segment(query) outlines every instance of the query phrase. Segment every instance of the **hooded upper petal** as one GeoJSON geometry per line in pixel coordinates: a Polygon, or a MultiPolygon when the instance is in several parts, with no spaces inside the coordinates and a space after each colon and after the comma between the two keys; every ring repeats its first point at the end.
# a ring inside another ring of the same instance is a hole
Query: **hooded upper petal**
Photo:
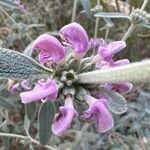
{"type": "Polygon", "coordinates": [[[53,124],[52,125],[52,131],[55,135],[60,136],[64,135],[70,126],[73,120],[76,115],[77,112],[73,109],[65,106],[61,106],[63,107],[60,107],[59,113],[57,114],[53,124]]]}
{"type": "Polygon", "coordinates": [[[117,92],[126,93],[130,92],[132,90],[133,86],[131,83],[125,82],[127,83],[120,83],[110,84],[106,84],[105,87],[109,89],[117,91],[117,92]]]}
{"type": "Polygon", "coordinates": [[[67,42],[74,48],[76,54],[79,54],[84,53],[88,50],[89,44],[89,39],[87,34],[84,28],[79,24],[75,22],[67,25],[66,25],[60,29],[60,36],[63,37],[66,41],[67,42]]]}
{"type": "Polygon", "coordinates": [[[99,48],[98,52],[100,56],[103,60],[109,61],[116,53],[120,51],[124,48],[126,47],[126,43],[123,41],[114,41],[116,42],[112,42],[108,44],[102,44],[99,48]]]}
{"type": "Polygon", "coordinates": [[[105,104],[107,100],[105,99],[100,99],[90,105],[89,109],[84,112],[84,115],[86,119],[95,120],[95,121],[97,125],[97,127],[100,133],[102,133],[106,132],[111,129],[114,125],[113,117],[112,116],[108,109],[106,108],[105,104]]]}
{"type": "Polygon", "coordinates": [[[53,61],[53,62],[57,63],[62,60],[65,56],[65,50],[61,43],[54,37],[48,34],[43,34],[39,36],[33,43],[33,49],[36,49],[40,51],[39,58],[39,62],[43,64],[49,61],[53,61]]]}
{"type": "Polygon", "coordinates": [[[58,88],[55,82],[56,81],[54,81],[50,79],[46,80],[48,81],[44,81],[42,80],[37,83],[33,89],[33,90],[25,92],[22,92],[20,95],[22,102],[23,103],[28,103],[38,100],[47,98],[52,101],[55,101],[57,97],[58,92],[58,88]]]}

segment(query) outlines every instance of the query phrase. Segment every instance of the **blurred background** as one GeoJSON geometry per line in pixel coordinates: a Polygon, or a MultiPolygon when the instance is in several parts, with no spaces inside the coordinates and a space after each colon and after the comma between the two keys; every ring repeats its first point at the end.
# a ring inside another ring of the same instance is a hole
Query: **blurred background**
{"type": "MultiPolygon", "coordinates": [[[[96,37],[105,39],[106,41],[121,40],[124,35],[127,31],[131,23],[127,18],[122,17],[109,19],[105,20],[101,17],[97,18],[93,16],[100,12],[118,12],[128,15],[136,9],[141,7],[143,0],[99,0],[101,1],[93,0],[70,0],[21,0],[18,6],[9,0],[0,0],[0,46],[22,52],[29,46],[36,37],[43,33],[48,32],[53,35],[58,36],[58,32],[61,27],[73,21],[80,23],[86,30],[90,38],[96,37]],[[98,26],[97,31],[95,31],[96,21],[98,21],[98,26]],[[75,1],[76,3],[76,12],[74,17],[73,9],[75,12],[75,1]]],[[[128,95],[125,96],[128,102],[128,111],[123,115],[115,117],[115,127],[110,131],[104,134],[97,133],[94,126],[87,124],[83,124],[77,119],[73,125],[73,132],[70,131],[71,134],[67,134],[64,138],[59,138],[52,135],[49,141],[49,145],[53,145],[63,150],[71,150],[75,149],[82,150],[150,150],[150,85],[145,83],[137,83],[128,95]]],[[[26,134],[24,126],[24,117],[25,107],[20,102],[19,97],[10,94],[7,89],[7,81],[3,79],[0,79],[0,132],[16,133],[22,135],[26,134]]],[[[148,59],[150,56],[150,29],[142,26],[137,26],[132,33],[130,37],[126,40],[128,46],[116,57],[121,58],[128,58],[131,62],[140,61],[144,59],[148,59]]],[[[0,137],[0,150],[27,150],[29,149],[42,150],[48,149],[35,144],[32,144],[24,140],[16,139],[14,138],[0,137]]],[[[31,121],[32,123],[29,130],[33,138],[37,139],[37,131],[38,125],[36,116],[35,114],[31,121]]],[[[145,11],[150,12],[150,1],[146,6],[145,11]]],[[[37,114],[37,110],[33,113],[37,114]]]]}

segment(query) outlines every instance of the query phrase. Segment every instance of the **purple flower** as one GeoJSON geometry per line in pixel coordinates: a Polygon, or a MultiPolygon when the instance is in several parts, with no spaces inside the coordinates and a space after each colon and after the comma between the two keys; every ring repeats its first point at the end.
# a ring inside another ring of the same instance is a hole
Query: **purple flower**
{"type": "Polygon", "coordinates": [[[105,44],[105,43],[100,46],[98,51],[100,58],[101,59],[106,61],[110,61],[115,54],[120,51],[124,48],[126,47],[126,43],[123,41],[114,41],[116,42],[112,42],[108,44],[105,44]]]}
{"type": "MultiPolygon", "coordinates": [[[[130,83],[126,82],[124,83],[109,83],[105,85],[106,88],[119,92],[123,93],[127,93],[131,91],[133,87],[134,86],[130,83]]],[[[121,60],[115,61],[115,63],[112,59],[109,63],[108,61],[103,67],[100,67],[104,69],[107,68],[116,67],[125,65],[129,64],[129,60],[127,59],[123,59],[121,60]]]]}
{"type": "Polygon", "coordinates": [[[30,90],[31,88],[31,86],[27,80],[23,80],[21,83],[21,86],[23,90],[30,90]]]}
{"type": "Polygon", "coordinates": [[[51,61],[55,63],[59,63],[65,58],[65,54],[66,54],[65,50],[61,43],[54,37],[48,34],[44,34],[40,35],[34,42],[33,45],[33,49],[36,49],[40,51],[38,59],[41,64],[45,64],[47,62],[51,62],[51,61]]]}
{"type": "Polygon", "coordinates": [[[57,114],[56,115],[56,116],[53,123],[51,129],[52,127],[52,131],[55,135],[60,136],[64,135],[70,126],[75,116],[76,118],[77,114],[77,113],[75,109],[74,108],[73,104],[72,99],[71,97],[67,97],[65,100],[65,105],[60,107],[59,109],[59,113],[57,114]]]}
{"type": "Polygon", "coordinates": [[[106,88],[119,92],[123,93],[127,93],[131,91],[133,87],[134,86],[130,83],[126,82],[127,83],[119,83],[111,84],[113,83],[109,84],[109,83],[105,85],[106,88]]]}
{"type": "Polygon", "coordinates": [[[15,2],[18,6],[18,9],[22,12],[26,11],[25,10],[25,7],[20,0],[18,0],[15,2]]]}
{"type": "Polygon", "coordinates": [[[58,88],[55,82],[56,81],[54,81],[50,79],[49,79],[46,81],[42,80],[38,81],[38,82],[33,89],[33,90],[25,92],[22,92],[20,95],[22,102],[22,103],[26,103],[24,104],[39,100],[47,98],[47,100],[55,101],[57,97],[58,92],[58,88]]]}
{"type": "Polygon", "coordinates": [[[101,38],[91,38],[90,41],[90,48],[96,48],[100,47],[102,43],[104,43],[103,39],[101,38]]]}
{"type": "Polygon", "coordinates": [[[106,106],[107,104],[107,99],[97,99],[90,96],[86,96],[86,100],[89,105],[88,111],[87,109],[84,113],[84,117],[85,119],[90,121],[91,120],[95,122],[96,122],[97,126],[99,132],[102,133],[106,132],[111,129],[114,125],[114,123],[113,118],[111,114],[107,108],[106,106]]]}
{"type": "Polygon", "coordinates": [[[9,87],[9,91],[13,94],[18,94],[21,90],[20,83],[17,83],[13,84],[13,85],[9,87]]]}
{"type": "Polygon", "coordinates": [[[67,25],[66,25],[60,29],[60,35],[66,42],[67,43],[71,45],[75,52],[75,56],[78,57],[83,57],[83,56],[88,49],[89,47],[89,39],[87,34],[83,27],[79,24],[75,22],[67,25]]]}

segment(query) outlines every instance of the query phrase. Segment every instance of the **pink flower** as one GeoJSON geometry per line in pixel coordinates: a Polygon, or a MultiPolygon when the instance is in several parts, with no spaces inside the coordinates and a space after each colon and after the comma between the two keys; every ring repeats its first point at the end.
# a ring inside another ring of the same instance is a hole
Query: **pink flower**
{"type": "Polygon", "coordinates": [[[103,39],[101,38],[91,38],[90,41],[90,48],[96,48],[100,47],[102,43],[104,43],[103,39]]]}
{"type": "Polygon", "coordinates": [[[114,55],[120,51],[124,48],[126,47],[126,43],[123,41],[114,41],[116,42],[112,42],[108,44],[102,43],[104,44],[100,44],[102,45],[100,46],[98,51],[100,59],[107,61],[110,61],[114,55]]]}
{"type": "Polygon", "coordinates": [[[55,101],[57,97],[58,92],[58,88],[55,82],[56,81],[54,81],[50,79],[49,79],[46,81],[41,80],[39,81],[38,82],[33,89],[33,90],[25,92],[22,92],[20,95],[22,102],[22,103],[26,103],[24,104],[39,100],[47,98],[48,100],[55,101]]]}
{"type": "Polygon", "coordinates": [[[65,58],[65,54],[66,54],[65,50],[61,43],[54,37],[48,34],[44,34],[40,35],[34,42],[33,45],[33,49],[36,49],[40,51],[38,59],[41,64],[45,64],[47,62],[51,62],[51,61],[55,63],[60,63],[60,61],[61,61],[65,58]]]}
{"type": "Polygon", "coordinates": [[[89,39],[87,34],[83,27],[79,24],[75,22],[67,25],[66,25],[60,29],[60,35],[67,43],[71,45],[75,52],[75,56],[78,57],[83,57],[83,56],[88,49],[89,47],[89,39]]]}
{"type": "Polygon", "coordinates": [[[18,83],[13,84],[12,86],[10,86],[8,90],[13,94],[17,94],[21,91],[20,84],[18,83]]]}
{"type": "Polygon", "coordinates": [[[31,86],[27,80],[23,80],[21,83],[21,86],[23,90],[30,90],[31,88],[31,86]]]}
{"type": "MultiPolygon", "coordinates": [[[[126,82],[124,83],[109,83],[105,85],[106,88],[119,92],[123,93],[127,93],[131,91],[133,87],[134,86],[130,83],[126,82]]],[[[112,59],[111,61],[106,63],[103,67],[100,67],[104,69],[104,68],[108,68],[121,66],[129,64],[129,60],[127,59],[124,59],[120,60],[114,62],[112,59]]]]}
{"type": "Polygon", "coordinates": [[[15,2],[18,6],[18,9],[22,12],[26,11],[25,10],[25,7],[20,0],[18,0],[15,2]]]}
{"type": "Polygon", "coordinates": [[[77,113],[75,109],[74,108],[73,104],[72,99],[71,97],[67,97],[65,100],[65,105],[60,107],[59,109],[59,113],[57,115],[56,113],[56,118],[55,118],[51,128],[52,128],[52,131],[55,135],[60,136],[64,135],[70,126],[75,116],[76,118],[77,114],[77,113]]]}
{"type": "Polygon", "coordinates": [[[97,99],[90,96],[86,96],[86,100],[89,105],[88,111],[87,109],[84,113],[84,118],[87,120],[96,122],[97,126],[99,132],[102,133],[106,132],[111,129],[114,125],[114,123],[113,118],[111,114],[107,108],[106,106],[107,104],[107,99],[101,98],[103,99],[97,99]]]}
{"type": "Polygon", "coordinates": [[[133,87],[134,86],[130,83],[126,82],[127,83],[121,83],[109,84],[109,83],[104,86],[107,88],[121,93],[127,93],[131,91],[133,87]]]}

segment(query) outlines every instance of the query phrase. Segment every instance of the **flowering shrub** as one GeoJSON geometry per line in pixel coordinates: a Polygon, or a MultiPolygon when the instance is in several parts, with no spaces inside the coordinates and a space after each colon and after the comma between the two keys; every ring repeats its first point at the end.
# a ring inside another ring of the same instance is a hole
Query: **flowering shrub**
{"type": "MultiPolygon", "coordinates": [[[[121,96],[131,91],[133,86],[132,83],[142,81],[150,81],[150,64],[149,60],[135,63],[130,63],[128,59],[117,60],[117,54],[121,52],[126,46],[126,40],[137,26],[144,26],[149,29],[149,22],[150,16],[144,9],[147,2],[145,0],[141,8],[133,10],[132,14],[112,13],[105,13],[101,12],[102,8],[99,2],[94,9],[90,9],[88,1],[81,1],[82,4],[89,19],[96,16],[95,23],[95,27],[94,38],[89,38],[87,33],[83,27],[74,21],[77,1],[74,0],[74,5],[72,17],[72,23],[66,25],[59,30],[57,39],[49,33],[45,33],[41,35],[30,44],[32,48],[26,49],[23,54],[4,48],[0,48],[0,77],[7,78],[8,80],[8,90],[12,93],[15,98],[19,97],[25,109],[23,109],[24,119],[24,128],[27,136],[8,133],[0,133],[0,136],[16,137],[23,139],[29,143],[34,143],[38,145],[45,145],[46,148],[53,149],[51,146],[47,145],[49,141],[50,137],[60,139],[63,137],[72,136],[70,133],[77,133],[76,145],[82,144],[88,142],[88,138],[95,139],[95,135],[102,136],[106,132],[110,130],[115,130],[116,126],[116,122],[115,115],[121,115],[127,111],[127,102],[123,96],[121,96]],[[109,41],[107,38],[112,22],[110,18],[125,18],[130,21],[131,25],[123,37],[121,41],[109,41]],[[104,30],[106,29],[105,41],[101,38],[97,38],[99,17],[103,17],[106,23],[104,30]],[[84,125],[78,133],[72,130],[78,121],[84,125]],[[96,131],[91,134],[86,126],[90,124],[96,126],[96,131]],[[33,120],[36,122],[33,126],[37,129],[35,134],[29,130],[32,125],[33,120]],[[81,136],[89,136],[85,141],[81,136]],[[83,130],[90,133],[84,135],[83,130]],[[95,13],[92,17],[92,12],[95,13]],[[37,125],[36,118],[38,121],[37,125]],[[53,133],[52,137],[51,132],[53,133]]],[[[6,0],[5,2],[1,1],[0,4],[19,10],[23,13],[26,13],[26,7],[19,1],[14,1],[6,0]]],[[[29,28],[41,26],[35,23],[30,26],[23,24],[22,31],[28,31],[29,28]]],[[[9,110],[15,108],[6,101],[3,106],[8,105],[9,110]]],[[[13,15],[9,17],[13,23],[15,23],[13,15]]],[[[1,8],[2,12],[8,16],[7,12],[1,8]]],[[[32,41],[29,34],[26,34],[27,37],[32,41]]],[[[9,126],[10,121],[6,120],[9,126]]],[[[97,145],[100,145],[98,141],[97,145]]]]}
{"type": "MultiPolygon", "coordinates": [[[[113,117],[112,116],[111,111],[108,107],[109,103],[111,100],[111,96],[109,97],[107,93],[97,90],[102,87],[106,88],[106,89],[121,93],[128,92],[132,90],[132,84],[127,82],[117,83],[95,84],[94,87],[89,85],[85,86],[78,82],[78,78],[77,75],[81,73],[90,71],[121,66],[128,64],[130,60],[124,59],[116,61],[112,58],[115,54],[125,48],[126,44],[124,41],[118,41],[109,43],[107,44],[104,40],[99,41],[99,47],[95,48],[90,42],[87,34],[83,27],[79,24],[74,22],[74,23],[69,24],[60,29],[60,36],[63,42],[59,42],[56,38],[46,33],[39,36],[33,43],[32,49],[39,51],[38,58],[38,62],[43,65],[53,70],[53,74],[51,78],[43,79],[37,81],[32,90],[30,88],[26,88],[25,91],[20,93],[21,99],[24,104],[39,100],[50,101],[52,102],[57,101],[58,98],[64,102],[64,106],[61,106],[58,113],[55,115],[54,120],[52,126],[52,130],[55,135],[61,136],[65,134],[67,130],[71,125],[74,118],[79,116],[78,112],[75,109],[74,104],[78,101],[82,102],[82,99],[86,102],[88,109],[83,112],[83,116],[81,118],[86,121],[95,122],[100,133],[106,132],[111,129],[114,125],[113,117]],[[76,96],[80,94],[82,98],[76,96]],[[95,51],[95,55],[93,55],[93,51],[95,51]],[[82,94],[80,90],[84,91],[82,94]]],[[[14,92],[17,87],[18,83],[14,84],[16,85],[12,85],[11,91],[14,92]]],[[[26,84],[26,81],[21,82],[26,84]]],[[[126,103],[123,104],[126,105],[126,103]]]]}

